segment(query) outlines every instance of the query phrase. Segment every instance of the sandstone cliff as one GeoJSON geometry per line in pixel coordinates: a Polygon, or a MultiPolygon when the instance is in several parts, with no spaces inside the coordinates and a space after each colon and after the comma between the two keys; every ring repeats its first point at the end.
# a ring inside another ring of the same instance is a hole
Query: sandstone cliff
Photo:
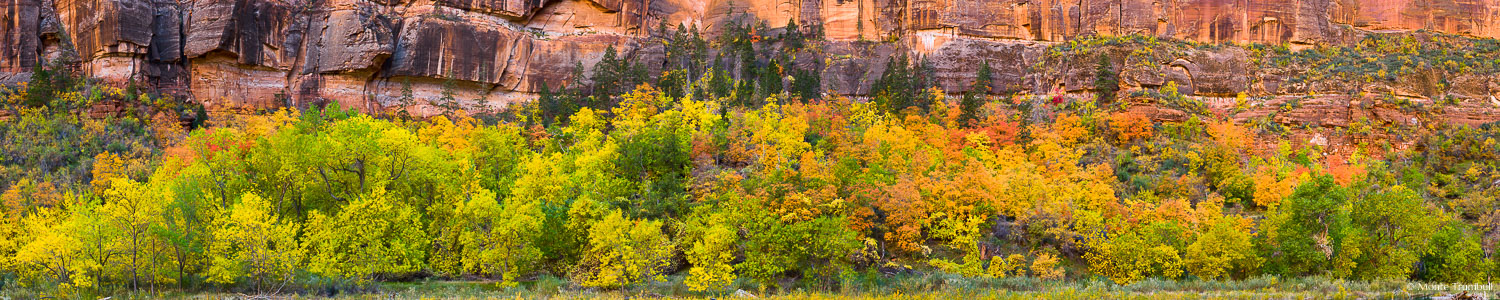
{"type": "MultiPolygon", "coordinates": [[[[1139,35],[1212,43],[1257,43],[1298,46],[1351,44],[1372,33],[1425,30],[1478,37],[1500,38],[1500,0],[1192,0],[1170,1],[1118,0],[306,0],[0,0],[0,81],[21,81],[33,66],[52,60],[73,60],[87,75],[113,83],[146,85],[202,103],[212,109],[251,110],[327,102],[370,111],[396,106],[403,86],[410,86],[416,99],[434,99],[448,85],[465,107],[496,108],[533,98],[540,83],[565,84],[575,63],[592,66],[611,45],[632,61],[661,61],[665,56],[651,33],[660,23],[699,26],[711,37],[731,22],[763,21],[777,27],[793,19],[825,36],[817,57],[798,59],[821,70],[824,90],[851,95],[865,94],[889,55],[904,52],[933,61],[940,86],[951,92],[966,91],[980,60],[996,65],[996,93],[1082,91],[1090,88],[1092,71],[1089,60],[1048,57],[1048,47],[1087,35],[1139,35]]],[[[1282,82],[1296,70],[1258,67],[1244,50],[1175,52],[1153,57],[1149,67],[1127,66],[1122,80],[1127,87],[1155,88],[1171,80],[1186,94],[1229,97],[1241,93],[1269,97],[1345,90],[1337,84],[1282,82]]],[[[1438,91],[1397,85],[1388,89],[1412,97],[1455,96],[1484,105],[1497,93],[1495,74],[1461,75],[1438,91]]],[[[1491,120],[1490,106],[1480,105],[1474,115],[1481,121],[1491,120]]]]}

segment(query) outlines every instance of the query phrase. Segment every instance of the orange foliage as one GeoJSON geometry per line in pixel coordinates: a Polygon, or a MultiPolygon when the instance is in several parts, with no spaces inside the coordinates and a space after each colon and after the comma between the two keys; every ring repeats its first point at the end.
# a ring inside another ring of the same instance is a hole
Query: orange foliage
{"type": "Polygon", "coordinates": [[[94,163],[92,171],[92,178],[91,185],[93,188],[94,195],[104,195],[104,191],[108,190],[114,179],[126,178],[124,162],[121,157],[109,152],[104,152],[94,156],[94,163]]]}
{"type": "Polygon", "coordinates": [[[62,201],[63,196],[57,188],[50,182],[45,182],[34,184],[29,180],[23,178],[17,182],[2,194],[0,194],[0,201],[4,206],[5,216],[14,220],[20,217],[29,209],[37,207],[53,207],[62,201]]]}
{"type": "Polygon", "coordinates": [[[1258,205],[1269,208],[1278,206],[1282,200],[1291,195],[1297,183],[1294,179],[1297,176],[1289,176],[1281,177],[1271,168],[1263,167],[1256,170],[1252,178],[1254,182],[1255,190],[1253,196],[1254,202],[1258,205]]]}
{"type": "Polygon", "coordinates": [[[1365,166],[1361,164],[1351,164],[1348,159],[1348,155],[1342,154],[1334,154],[1325,158],[1324,163],[1325,168],[1328,174],[1333,177],[1339,185],[1347,186],[1365,173],[1365,166]]]}
{"type": "Polygon", "coordinates": [[[1123,112],[1113,114],[1109,116],[1109,123],[1115,137],[1119,141],[1128,143],[1136,140],[1150,138],[1153,134],[1153,126],[1150,120],[1144,116],[1135,113],[1123,112]]]}
{"type": "Polygon", "coordinates": [[[1215,142],[1221,145],[1228,147],[1233,150],[1238,154],[1246,148],[1251,141],[1249,133],[1245,128],[1238,125],[1231,121],[1217,121],[1206,124],[1208,134],[1213,137],[1215,142]]]}
{"type": "Polygon", "coordinates": [[[875,203],[876,207],[887,214],[886,220],[887,226],[884,237],[886,241],[899,251],[907,253],[920,252],[923,243],[922,230],[927,220],[928,208],[922,197],[918,182],[908,177],[904,176],[894,184],[885,188],[886,196],[875,203]]]}

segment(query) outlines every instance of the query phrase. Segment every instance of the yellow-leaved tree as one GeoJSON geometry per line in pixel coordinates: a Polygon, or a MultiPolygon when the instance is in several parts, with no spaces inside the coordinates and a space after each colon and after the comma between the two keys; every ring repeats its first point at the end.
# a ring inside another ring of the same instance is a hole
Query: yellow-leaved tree
{"type": "Polygon", "coordinates": [[[1003,258],[1000,256],[992,256],[989,265],[986,270],[987,275],[996,278],[1005,278],[1009,276],[1020,276],[1025,274],[1024,270],[1026,259],[1024,255],[1018,254],[1011,254],[1010,256],[1003,258]]]}
{"type": "Polygon", "coordinates": [[[64,221],[71,216],[64,210],[53,208],[37,208],[34,213],[20,219],[17,237],[21,237],[25,240],[17,240],[18,244],[15,255],[11,259],[14,269],[20,275],[21,283],[26,286],[43,286],[55,283],[63,292],[73,287],[73,281],[78,273],[80,249],[81,245],[68,227],[69,223],[64,221]]]}
{"type": "Polygon", "coordinates": [[[108,152],[104,152],[97,154],[94,158],[94,164],[91,170],[92,179],[90,183],[95,196],[96,195],[102,196],[110,189],[115,179],[126,178],[124,163],[123,159],[118,155],[108,152]]]}
{"type": "Polygon", "coordinates": [[[536,240],[540,235],[545,217],[539,199],[514,197],[504,200],[503,206],[495,200],[494,193],[480,189],[476,197],[461,203],[458,211],[465,227],[460,239],[463,247],[462,264],[465,271],[502,276],[502,284],[513,285],[519,276],[541,259],[542,253],[536,244],[536,240]]]}
{"type": "Polygon", "coordinates": [[[264,291],[275,283],[283,284],[290,280],[302,259],[303,250],[297,245],[296,238],[299,229],[298,224],[281,218],[275,214],[273,205],[254,193],[245,193],[240,201],[221,213],[213,222],[211,232],[213,239],[209,246],[210,260],[206,273],[208,281],[226,285],[241,283],[247,284],[256,291],[264,291]]]}
{"type": "Polygon", "coordinates": [[[167,201],[161,201],[160,196],[150,185],[139,183],[129,179],[114,178],[104,195],[105,202],[99,209],[100,217],[113,234],[109,243],[113,252],[121,254],[119,263],[106,265],[123,278],[128,278],[131,288],[141,289],[143,285],[174,282],[176,278],[169,273],[174,271],[169,265],[168,254],[169,242],[156,233],[155,229],[164,227],[167,201]]]}
{"type": "Polygon", "coordinates": [[[1057,257],[1052,254],[1043,252],[1037,254],[1030,267],[1033,276],[1046,280],[1060,280],[1064,278],[1066,273],[1062,267],[1058,265],[1060,261],[1057,257]]]}
{"type": "Polygon", "coordinates": [[[1225,217],[1215,222],[1191,244],[1186,249],[1185,263],[1189,272],[1194,275],[1204,279],[1216,279],[1235,276],[1243,276],[1258,269],[1262,260],[1255,252],[1251,234],[1239,226],[1241,218],[1233,217],[1225,217]]]}
{"type": "Polygon", "coordinates": [[[611,210],[601,219],[590,226],[589,231],[588,246],[576,270],[575,279],[580,285],[587,287],[618,288],[649,280],[662,280],[662,274],[671,264],[673,246],[661,231],[661,221],[633,220],[624,217],[619,210],[611,210]]]}
{"type": "Polygon", "coordinates": [[[356,198],[333,216],[326,216],[316,210],[310,214],[303,246],[309,257],[308,271],[325,276],[353,279],[361,283],[375,275],[408,273],[420,270],[425,260],[425,245],[430,241],[426,236],[416,210],[398,201],[388,200],[383,188],[378,188],[372,193],[356,198]]]}
{"type": "Polygon", "coordinates": [[[691,244],[690,248],[684,250],[688,263],[693,266],[688,271],[688,277],[683,280],[691,291],[719,291],[724,289],[736,279],[732,263],[735,257],[735,248],[739,239],[738,232],[730,225],[725,213],[712,213],[696,212],[686,223],[679,239],[691,244]]]}
{"type": "Polygon", "coordinates": [[[1154,277],[1173,279],[1183,275],[1183,261],[1181,255],[1187,237],[1182,226],[1171,221],[1160,221],[1138,227],[1122,230],[1106,238],[1096,238],[1088,240],[1089,250],[1083,257],[1088,261],[1090,271],[1108,277],[1118,284],[1129,284],[1141,280],[1154,277]]]}

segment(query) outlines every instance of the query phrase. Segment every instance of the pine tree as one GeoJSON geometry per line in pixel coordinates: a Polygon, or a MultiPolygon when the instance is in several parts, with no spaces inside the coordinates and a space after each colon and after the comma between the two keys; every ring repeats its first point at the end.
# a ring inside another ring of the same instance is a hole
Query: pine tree
{"type": "Polygon", "coordinates": [[[924,110],[931,108],[934,102],[938,101],[932,93],[928,92],[928,89],[935,86],[936,82],[936,77],[935,72],[930,61],[924,57],[915,63],[915,65],[911,70],[911,85],[906,91],[910,93],[915,105],[924,110]]]}
{"type": "Polygon", "coordinates": [[[1113,101],[1116,93],[1119,89],[1118,79],[1118,75],[1113,69],[1112,64],[1108,56],[1100,54],[1096,69],[1096,76],[1094,84],[1097,95],[1100,102],[1107,103],[1113,101]]]}
{"type": "Polygon", "coordinates": [[[794,18],[789,18],[787,24],[784,28],[785,32],[783,34],[782,39],[785,48],[789,51],[796,51],[802,49],[804,45],[804,38],[800,28],[794,18]]]}
{"type": "Polygon", "coordinates": [[[547,83],[543,81],[540,88],[538,101],[540,113],[540,120],[536,121],[543,125],[551,125],[555,123],[565,122],[565,118],[570,115],[575,109],[573,103],[564,100],[555,93],[553,93],[547,83]]]}
{"type": "Polygon", "coordinates": [[[398,116],[403,119],[410,119],[411,117],[409,110],[409,107],[413,105],[415,101],[412,85],[409,78],[404,78],[402,82],[401,91],[401,95],[398,102],[401,107],[398,113],[398,116]]]}
{"type": "Polygon", "coordinates": [[[992,81],[992,71],[987,61],[984,61],[981,66],[976,77],[976,80],[970,90],[964,94],[963,98],[960,104],[961,113],[959,119],[962,126],[969,127],[975,126],[979,120],[979,110],[985,103],[990,90],[990,86],[992,81]]]}
{"type": "Polygon", "coordinates": [[[791,93],[799,98],[806,100],[813,100],[821,98],[821,82],[820,75],[817,71],[803,70],[794,70],[791,93]]]}
{"type": "MultiPolygon", "coordinates": [[[[590,80],[593,86],[592,97],[607,99],[613,95],[618,93],[621,78],[623,75],[619,66],[621,63],[616,51],[613,46],[608,46],[606,49],[602,59],[594,66],[592,76],[590,80]]],[[[593,106],[597,109],[604,108],[601,106],[593,106]]]]}
{"type": "Polygon", "coordinates": [[[871,93],[878,105],[893,113],[897,113],[907,108],[915,105],[915,94],[912,90],[914,85],[908,57],[904,53],[894,57],[888,58],[885,71],[875,83],[871,93]]]}
{"type": "Polygon", "coordinates": [[[780,94],[783,90],[782,77],[778,71],[781,67],[776,60],[772,60],[764,70],[762,70],[758,81],[759,91],[757,98],[764,98],[773,95],[780,94]]]}

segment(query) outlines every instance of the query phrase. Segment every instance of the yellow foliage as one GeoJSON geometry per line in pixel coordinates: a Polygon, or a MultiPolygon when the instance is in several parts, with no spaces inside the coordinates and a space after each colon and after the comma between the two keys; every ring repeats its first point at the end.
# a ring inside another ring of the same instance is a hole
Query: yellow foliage
{"type": "Polygon", "coordinates": [[[612,110],[615,116],[611,123],[618,130],[628,133],[633,133],[638,131],[646,125],[650,119],[660,111],[670,99],[648,84],[642,83],[631,92],[624,95],[619,105],[612,110]]]}
{"type": "Polygon", "coordinates": [[[118,275],[129,279],[132,284],[137,286],[149,284],[175,282],[176,277],[169,275],[170,269],[167,263],[168,242],[155,232],[159,228],[164,227],[167,201],[160,201],[163,196],[153,187],[122,178],[114,178],[104,196],[104,204],[100,207],[99,212],[110,232],[114,234],[110,244],[113,251],[122,255],[121,262],[114,266],[118,275]]]}
{"type": "Polygon", "coordinates": [[[428,241],[415,210],[397,201],[387,200],[385,190],[377,190],[370,194],[358,198],[342,208],[335,216],[326,216],[316,210],[310,214],[303,246],[309,258],[307,270],[325,276],[349,278],[362,281],[375,274],[398,274],[420,270],[425,259],[425,246],[428,241]]]}
{"type": "Polygon", "coordinates": [[[1083,257],[1088,261],[1090,271],[1107,277],[1120,284],[1129,284],[1150,277],[1178,278],[1183,272],[1181,253],[1174,242],[1186,239],[1181,227],[1169,222],[1158,222],[1144,226],[1120,231],[1107,238],[1096,238],[1089,241],[1090,249],[1083,257]]]}
{"type": "Polygon", "coordinates": [[[281,218],[274,213],[274,206],[256,194],[246,193],[241,197],[240,201],[221,213],[214,221],[210,234],[215,237],[209,245],[208,253],[211,258],[206,272],[208,281],[227,285],[246,283],[258,290],[289,280],[301,263],[303,251],[297,244],[296,239],[299,229],[299,224],[281,218]]]}
{"type": "Polygon", "coordinates": [[[1206,123],[1206,130],[1218,145],[1224,146],[1233,150],[1237,154],[1248,146],[1251,141],[1251,138],[1246,128],[1238,125],[1232,121],[1215,121],[1206,123]]]}
{"type": "Polygon", "coordinates": [[[106,191],[110,189],[110,185],[114,182],[114,179],[125,178],[125,169],[123,159],[118,155],[108,152],[102,152],[94,157],[94,165],[92,171],[92,178],[91,185],[93,189],[94,195],[103,196],[106,191]]]}
{"type": "Polygon", "coordinates": [[[1031,274],[1039,278],[1047,280],[1060,280],[1064,278],[1065,274],[1065,270],[1060,266],[1058,266],[1059,260],[1054,255],[1047,253],[1038,253],[1033,261],[1031,265],[1031,274]]]}
{"type": "Polygon", "coordinates": [[[1237,274],[1243,274],[1255,270],[1259,267],[1261,260],[1257,255],[1251,240],[1251,234],[1238,228],[1237,218],[1227,217],[1214,223],[1193,243],[1186,248],[1186,254],[1185,263],[1190,273],[1203,279],[1218,279],[1237,274]]]}
{"type": "Polygon", "coordinates": [[[82,246],[73,233],[73,224],[65,221],[70,215],[58,209],[42,208],[32,215],[21,219],[16,242],[18,247],[12,261],[24,284],[30,286],[39,286],[49,284],[60,284],[65,287],[70,286],[72,279],[81,265],[79,257],[82,246]]]}
{"type": "Polygon", "coordinates": [[[487,191],[481,191],[471,200],[460,203],[458,211],[466,226],[460,238],[463,249],[462,261],[465,270],[486,274],[502,275],[503,284],[511,284],[536,262],[540,259],[542,254],[535,244],[536,239],[540,236],[544,216],[537,198],[510,198],[505,200],[503,207],[496,202],[494,194],[487,191]]]}
{"type": "Polygon", "coordinates": [[[586,287],[617,288],[628,286],[647,280],[664,280],[662,272],[671,265],[673,246],[662,233],[660,221],[627,220],[617,209],[607,213],[603,218],[591,225],[588,234],[588,246],[574,276],[579,284],[586,287]]]}
{"type": "Polygon", "coordinates": [[[1013,254],[1004,258],[997,256],[992,256],[990,263],[986,271],[987,275],[996,278],[1005,278],[1009,276],[1015,276],[1024,275],[1023,269],[1026,264],[1026,257],[1020,254],[1013,254]]]}
{"type": "Polygon", "coordinates": [[[732,263],[735,257],[735,248],[739,239],[737,232],[727,224],[728,220],[721,214],[713,214],[704,218],[691,220],[687,226],[687,231],[686,237],[693,245],[684,253],[689,264],[694,266],[688,270],[688,275],[683,282],[692,291],[717,291],[725,289],[736,279],[732,263]]]}

